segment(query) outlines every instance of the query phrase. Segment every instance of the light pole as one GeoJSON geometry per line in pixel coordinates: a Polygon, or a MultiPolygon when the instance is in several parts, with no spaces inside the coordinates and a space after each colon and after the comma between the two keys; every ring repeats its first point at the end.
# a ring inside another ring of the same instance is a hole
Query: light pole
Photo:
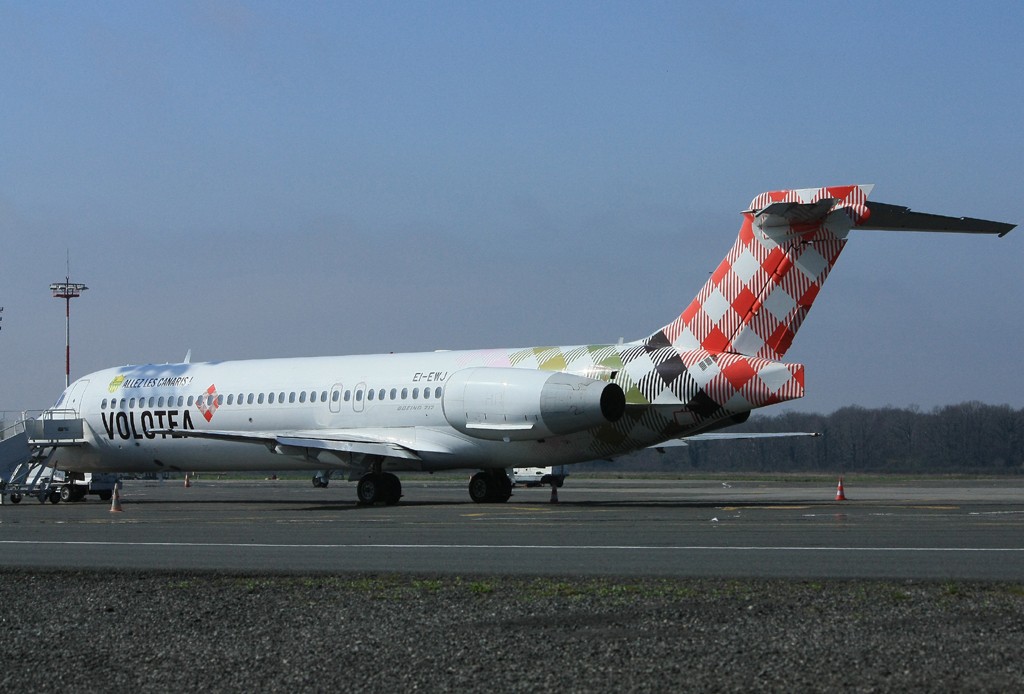
{"type": "Polygon", "coordinates": [[[66,377],[65,389],[70,386],[70,299],[79,297],[83,291],[89,289],[84,284],[76,283],[71,283],[68,276],[63,283],[51,283],[50,289],[54,298],[60,298],[65,300],[66,306],[66,377]]]}

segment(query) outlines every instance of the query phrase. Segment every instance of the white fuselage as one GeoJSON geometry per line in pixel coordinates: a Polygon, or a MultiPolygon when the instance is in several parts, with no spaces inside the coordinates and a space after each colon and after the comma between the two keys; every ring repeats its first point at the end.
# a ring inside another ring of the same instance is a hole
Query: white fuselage
{"type": "MultiPolygon", "coordinates": [[[[73,411],[85,421],[85,445],[58,449],[54,465],[68,470],[122,472],[267,470],[344,468],[356,472],[367,468],[370,457],[345,451],[342,443],[327,451],[322,446],[276,445],[275,435],[391,442],[416,454],[408,457],[384,456],[383,469],[395,470],[494,469],[526,464],[543,466],[584,461],[649,445],[666,436],[647,430],[613,433],[601,427],[525,440],[499,435],[482,438],[453,428],[445,411],[445,389],[457,373],[476,368],[538,372],[538,363],[526,360],[516,364],[516,356],[532,350],[490,350],[276,359],[119,367],[92,373],[74,382],[54,408],[73,411]],[[170,432],[215,432],[218,438],[176,435],[170,432]]],[[[587,359],[574,367],[583,377],[610,380],[617,375],[587,359]]],[[[679,409],[679,400],[656,409],[679,409]]],[[[632,405],[655,409],[650,403],[632,405]]]]}

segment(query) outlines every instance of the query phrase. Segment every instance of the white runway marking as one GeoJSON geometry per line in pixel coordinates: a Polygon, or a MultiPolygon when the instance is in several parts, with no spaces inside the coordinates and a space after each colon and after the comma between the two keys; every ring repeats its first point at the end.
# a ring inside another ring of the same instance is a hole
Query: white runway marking
{"type": "Polygon", "coordinates": [[[333,549],[416,549],[555,550],[559,551],[578,550],[667,551],[763,551],[796,552],[816,551],[841,552],[981,552],[1006,553],[1024,552],[1024,547],[1007,548],[953,547],[846,547],[824,546],[727,546],[698,545],[680,546],[571,545],[509,545],[487,544],[377,544],[371,543],[313,544],[160,542],[0,540],[0,545],[100,546],[115,547],[155,547],[208,548],[333,549]]]}

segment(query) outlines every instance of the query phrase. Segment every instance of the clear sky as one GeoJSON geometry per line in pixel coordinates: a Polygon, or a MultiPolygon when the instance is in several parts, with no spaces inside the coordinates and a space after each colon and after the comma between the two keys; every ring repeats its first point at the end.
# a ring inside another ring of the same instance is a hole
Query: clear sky
{"type": "MultiPolygon", "coordinates": [[[[733,243],[745,205],[765,189],[875,182],[873,199],[930,212],[1024,223],[1024,2],[502,2],[59,2],[0,0],[0,401],[0,411],[46,407],[63,390],[64,306],[46,288],[63,277],[69,252],[72,278],[91,287],[72,307],[72,376],[118,364],[195,360],[604,342],[643,337],[676,317],[733,243]]],[[[931,407],[968,400],[1024,406],[1024,229],[1003,238],[856,232],[786,358],[806,364],[808,395],[792,409],[827,412],[847,404],[931,407]]]]}

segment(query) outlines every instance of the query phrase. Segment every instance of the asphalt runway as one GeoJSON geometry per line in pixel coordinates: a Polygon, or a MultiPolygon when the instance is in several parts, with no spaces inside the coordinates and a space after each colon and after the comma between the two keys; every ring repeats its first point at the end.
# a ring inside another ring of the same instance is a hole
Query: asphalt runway
{"type": "Polygon", "coordinates": [[[549,503],[550,488],[517,489],[509,504],[480,504],[469,501],[465,479],[410,476],[403,478],[404,499],[398,506],[357,507],[353,482],[333,481],[328,489],[316,489],[307,481],[220,481],[199,479],[188,489],[179,482],[124,481],[121,514],[94,497],[82,503],[40,504],[34,499],[0,506],[0,567],[213,570],[253,572],[379,572],[514,575],[937,579],[1024,581],[1024,482],[1017,480],[874,483],[846,480],[847,501],[835,501],[835,485],[823,483],[569,478],[557,504],[549,503]]]}

